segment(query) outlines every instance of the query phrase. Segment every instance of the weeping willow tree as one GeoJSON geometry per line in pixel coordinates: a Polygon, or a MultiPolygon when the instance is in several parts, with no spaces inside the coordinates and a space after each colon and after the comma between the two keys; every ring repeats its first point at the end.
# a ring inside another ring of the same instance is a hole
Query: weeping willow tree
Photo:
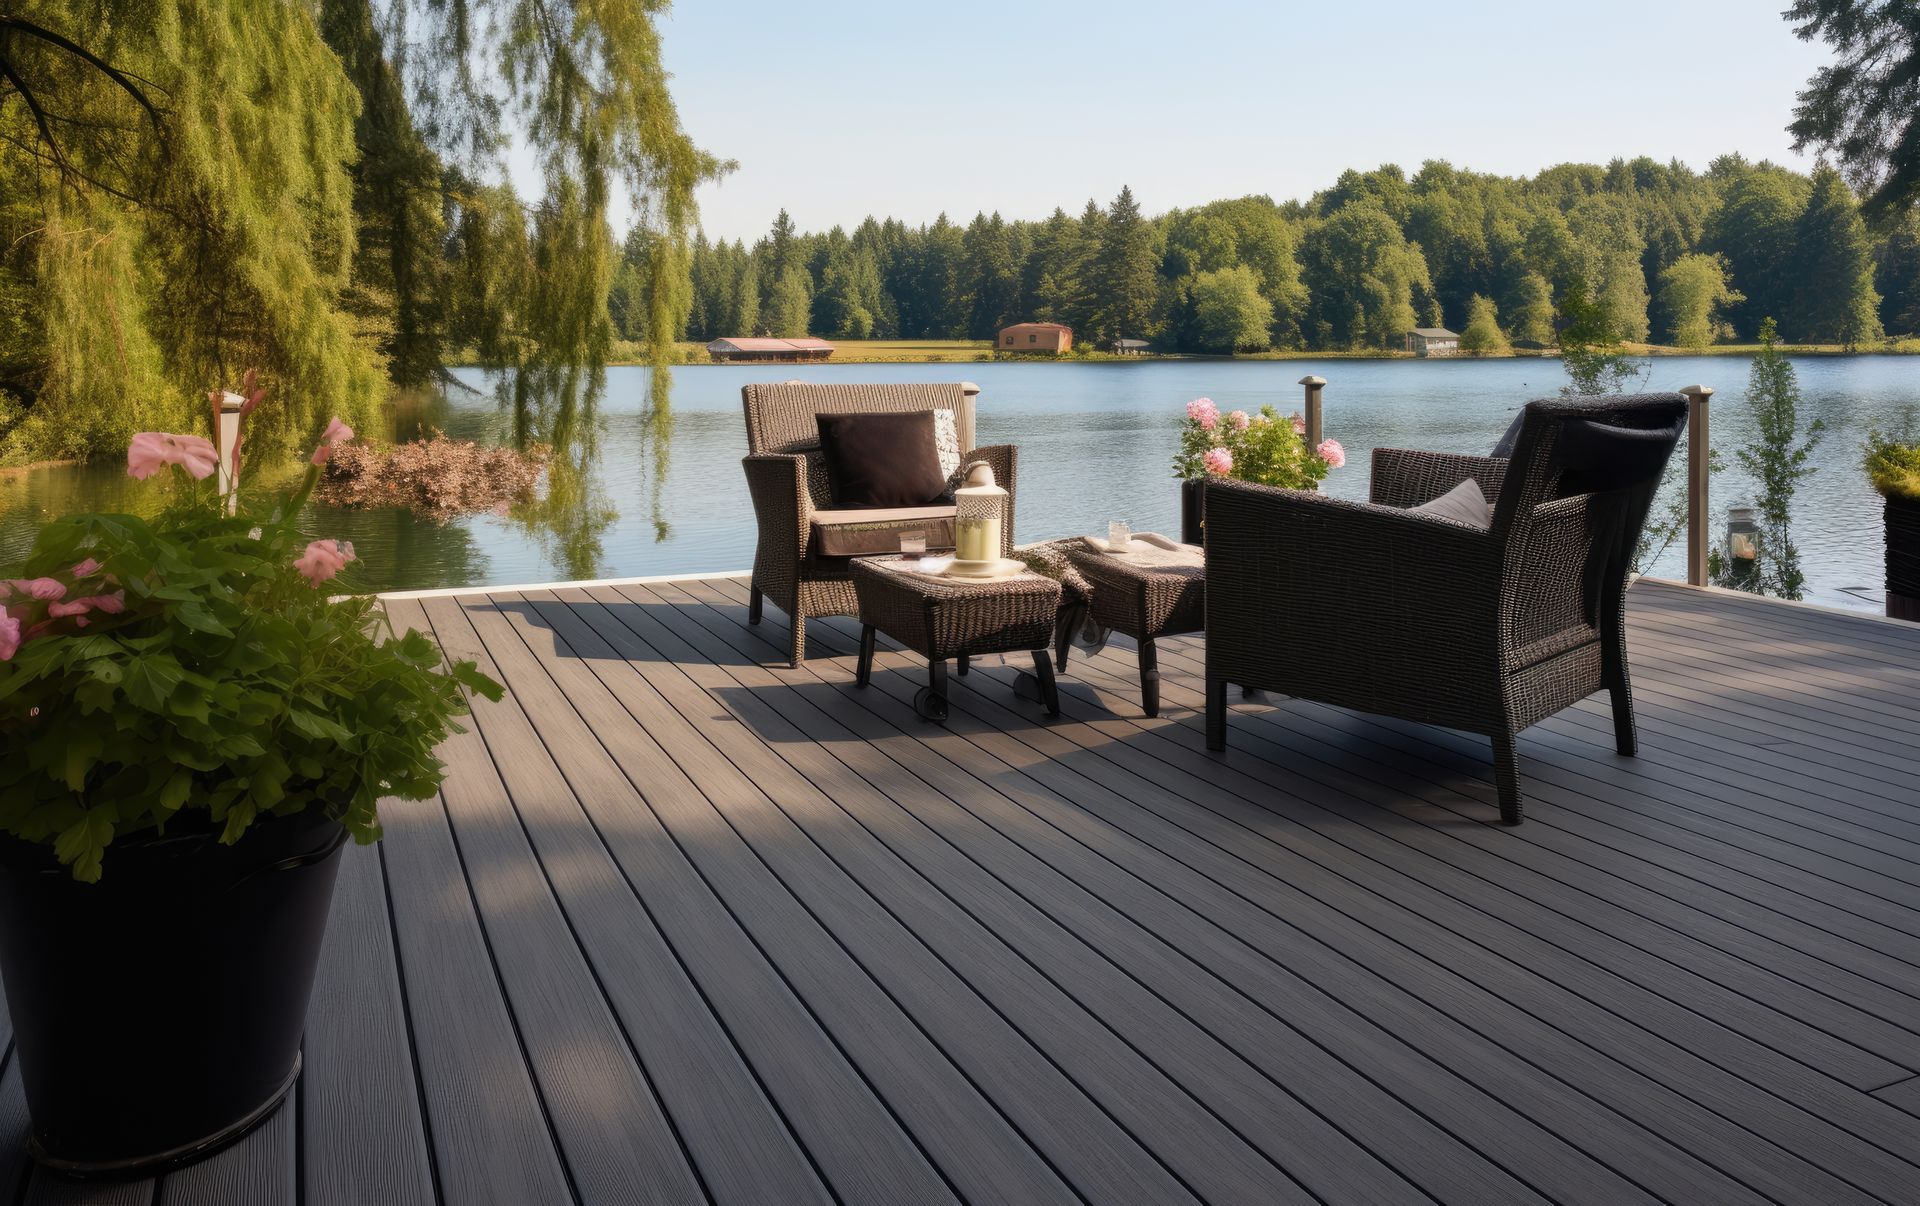
{"type": "Polygon", "coordinates": [[[590,396],[612,337],[604,306],[615,260],[610,224],[617,192],[653,237],[647,265],[655,362],[665,364],[676,314],[691,304],[686,253],[697,185],[724,169],[681,130],[661,66],[653,0],[312,0],[27,0],[0,19],[0,459],[110,452],[134,429],[204,423],[202,391],[259,364],[276,392],[257,432],[288,448],[328,414],[370,424],[394,385],[421,385],[438,372],[443,343],[461,337],[513,373],[518,391],[557,386],[590,396]],[[506,128],[520,129],[540,164],[543,195],[529,207],[502,184],[506,128]]]}

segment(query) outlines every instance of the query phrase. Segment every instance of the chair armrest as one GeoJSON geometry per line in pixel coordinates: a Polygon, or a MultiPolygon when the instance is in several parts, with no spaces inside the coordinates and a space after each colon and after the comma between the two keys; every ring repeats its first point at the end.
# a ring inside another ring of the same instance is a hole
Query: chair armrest
{"type": "Polygon", "coordinates": [[[795,454],[760,454],[743,458],[743,464],[759,530],[761,557],[777,551],[788,552],[796,559],[804,558],[810,531],[812,504],[807,487],[806,457],[795,454]]]}
{"type": "Polygon", "coordinates": [[[978,460],[987,462],[991,466],[997,484],[1008,491],[1006,522],[1004,526],[1001,556],[1010,558],[1015,541],[1015,511],[1017,500],[1017,446],[1009,444],[972,449],[962,454],[961,465],[978,460]]]}
{"type": "Polygon", "coordinates": [[[1210,677],[1358,706],[1360,687],[1426,676],[1437,696],[1452,688],[1444,677],[1463,665],[1494,666],[1499,634],[1500,546],[1489,531],[1393,507],[1235,482],[1209,482],[1206,497],[1207,663],[1210,677]]]}
{"type": "Polygon", "coordinates": [[[1506,459],[1387,448],[1374,449],[1371,473],[1370,498],[1373,503],[1399,508],[1416,506],[1431,500],[1469,479],[1477,482],[1490,505],[1496,502],[1509,463],[1506,459]]]}

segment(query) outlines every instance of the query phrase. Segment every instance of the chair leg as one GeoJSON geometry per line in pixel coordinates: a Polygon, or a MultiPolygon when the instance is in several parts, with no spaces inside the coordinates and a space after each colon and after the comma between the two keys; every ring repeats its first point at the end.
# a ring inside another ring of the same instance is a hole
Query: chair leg
{"type": "Polygon", "coordinates": [[[1157,649],[1153,638],[1147,637],[1138,641],[1138,660],[1142,692],[1143,710],[1147,717],[1158,717],[1160,708],[1160,677],[1157,667],[1157,649]]]}
{"type": "Polygon", "coordinates": [[[1206,745],[1209,750],[1222,752],[1226,747],[1227,698],[1227,680],[1209,675],[1206,681],[1206,745]]]}
{"type": "Polygon", "coordinates": [[[751,588],[748,615],[748,622],[752,625],[757,625],[762,621],[763,607],[763,591],[756,586],[751,588]]]}
{"type": "Polygon", "coordinates": [[[876,629],[871,625],[863,625],[861,634],[856,675],[856,686],[863,688],[869,686],[876,647],[876,629]]]}
{"type": "Polygon", "coordinates": [[[1039,649],[1032,652],[1036,675],[1040,685],[1041,698],[1048,716],[1060,716],[1060,708],[1056,680],[1053,667],[1047,650],[1039,649]]]}
{"type": "Polygon", "coordinates": [[[956,656],[956,666],[957,676],[962,677],[966,677],[970,669],[970,655],[962,653],[956,656]]]}
{"type": "Polygon", "coordinates": [[[795,613],[790,613],[790,668],[797,668],[804,661],[806,640],[805,633],[805,616],[795,613]]]}
{"type": "Polygon", "coordinates": [[[1497,792],[1502,824],[1517,825],[1521,823],[1523,802],[1521,794],[1515,736],[1511,733],[1494,734],[1491,739],[1497,792]]]}
{"type": "Polygon", "coordinates": [[[1611,702],[1616,738],[1616,749],[1621,756],[1637,756],[1637,731],[1631,687],[1630,683],[1626,681],[1623,673],[1622,680],[1610,687],[1611,702]]]}

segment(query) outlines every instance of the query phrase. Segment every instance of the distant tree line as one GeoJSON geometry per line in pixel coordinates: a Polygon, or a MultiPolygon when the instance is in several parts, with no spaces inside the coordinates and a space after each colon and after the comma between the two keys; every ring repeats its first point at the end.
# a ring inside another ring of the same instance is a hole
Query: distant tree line
{"type": "MultiPolygon", "coordinates": [[[[1693,347],[1754,338],[1770,316],[1785,341],[1860,346],[1920,330],[1920,216],[1908,210],[1871,231],[1847,182],[1824,164],[1808,175],[1729,154],[1702,172],[1645,158],[1556,166],[1529,178],[1508,178],[1429,162],[1410,178],[1397,166],[1350,172],[1305,202],[1246,197],[1148,217],[1127,187],[1111,202],[1028,222],[979,213],[963,226],[943,215],[926,226],[870,216],[851,230],[801,233],[784,210],[755,243],[696,238],[690,254],[690,299],[675,337],[700,341],[743,334],[898,339],[992,338],[1001,326],[1024,319],[1065,322],[1084,346],[1142,337],[1161,350],[1212,353],[1286,349],[1353,350],[1397,348],[1412,326],[1446,326],[1461,332],[1470,351],[1553,346],[1574,319],[1597,322],[1602,338],[1693,347]]],[[[630,238],[609,299],[614,326],[628,339],[647,336],[649,236],[630,238]]]]}

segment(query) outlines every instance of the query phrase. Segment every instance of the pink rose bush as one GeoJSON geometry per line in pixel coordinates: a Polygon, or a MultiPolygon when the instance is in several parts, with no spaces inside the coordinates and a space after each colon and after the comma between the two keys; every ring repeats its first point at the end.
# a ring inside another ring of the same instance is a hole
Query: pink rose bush
{"type": "MultiPolygon", "coordinates": [[[[262,502],[213,482],[219,452],[201,435],[142,432],[129,444],[128,473],[174,495],[152,522],[136,514],[62,516],[42,526],[22,564],[0,568],[0,732],[6,740],[6,809],[0,809],[0,832],[44,848],[47,867],[60,866],[83,883],[101,879],[116,839],[164,832],[180,818],[232,845],[260,824],[305,813],[339,825],[363,843],[378,838],[381,799],[431,799],[444,776],[436,751],[466,710],[468,691],[499,698],[499,688],[467,661],[448,666],[430,637],[393,632],[376,597],[339,593],[338,578],[356,556],[350,542],[311,538],[296,526],[329,454],[354,434],[336,418],[321,433],[300,482],[291,490],[259,491],[262,502]]],[[[249,373],[245,395],[212,394],[213,418],[246,426],[265,394],[249,373]]]]}
{"type": "Polygon", "coordinates": [[[1305,422],[1298,415],[1283,418],[1272,405],[1263,406],[1255,414],[1238,408],[1222,415],[1216,403],[1205,397],[1188,402],[1172,467],[1177,478],[1225,477],[1293,489],[1315,489],[1329,470],[1344,466],[1345,453],[1338,441],[1329,439],[1312,448],[1305,441],[1305,422]]]}

